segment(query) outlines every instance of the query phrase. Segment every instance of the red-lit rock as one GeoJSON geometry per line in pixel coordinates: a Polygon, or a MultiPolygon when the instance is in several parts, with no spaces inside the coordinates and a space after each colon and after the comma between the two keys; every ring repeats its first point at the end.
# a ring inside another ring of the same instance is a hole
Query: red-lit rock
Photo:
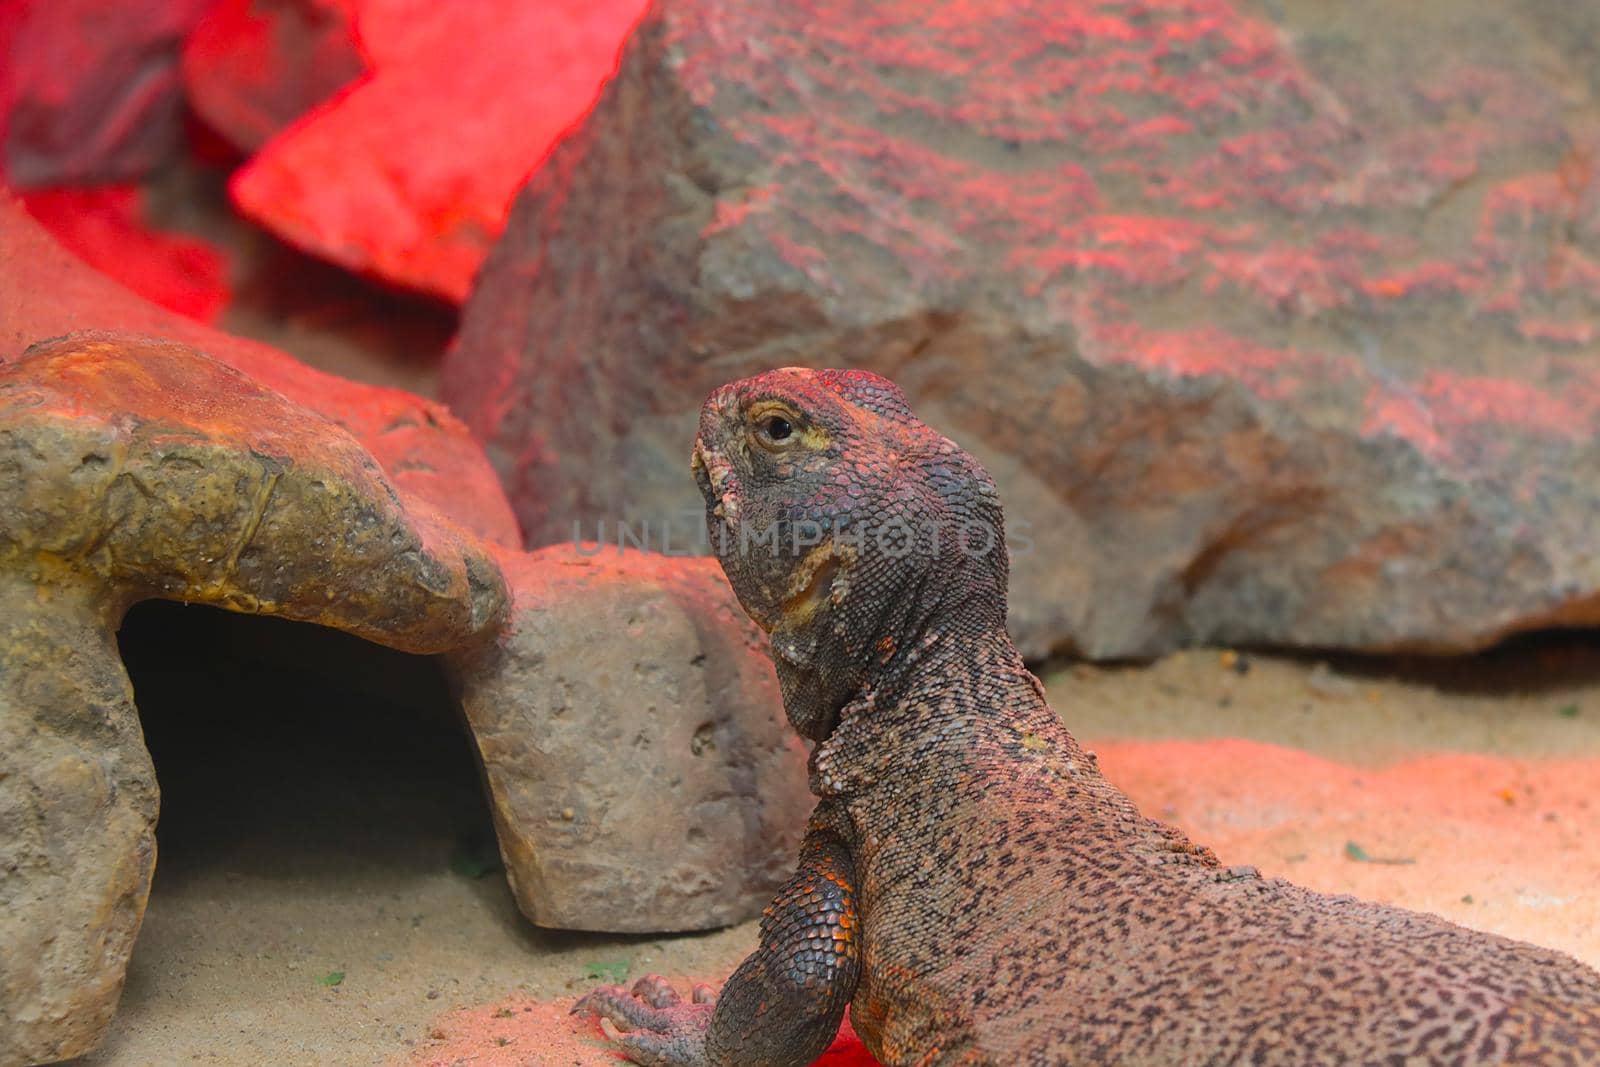
{"type": "Polygon", "coordinates": [[[317,371],[268,346],[225,334],[149,303],[89,267],[66,251],[17,203],[0,190],[0,365],[15,358],[34,341],[87,329],[117,330],[184,341],[334,421],[358,437],[396,484],[483,538],[506,546],[519,543],[518,529],[497,479],[476,442],[443,406],[403,391],[363,385],[317,371]]]}
{"type": "Polygon", "coordinates": [[[370,74],[270,145],[235,176],[232,191],[240,210],[288,240],[355,270],[460,302],[501,227],[512,196],[558,136],[589,107],[615,63],[618,47],[644,6],[643,0],[575,0],[529,3],[524,0],[488,0],[467,4],[440,4],[418,0],[356,0],[356,31],[371,68],[370,74]]]}
{"type": "Polygon", "coordinates": [[[640,27],[598,106],[529,183],[481,277],[445,368],[444,395],[490,447],[533,544],[568,536],[574,520],[675,517],[697,504],[684,461],[700,399],[717,383],[781,364],[866,366],[899,380],[922,416],[981,457],[996,477],[1013,523],[1013,627],[1025,651],[1142,656],[1189,640],[1459,651],[1523,628],[1600,620],[1591,531],[1600,515],[1600,180],[1599,114],[1573,94],[1595,71],[1579,6],[1456,5],[1338,20],[1292,4],[1276,26],[1253,5],[1220,1],[972,4],[663,0],[640,27]]]}
{"type": "Polygon", "coordinates": [[[182,55],[182,73],[188,101],[199,115],[238,148],[252,153],[314,106],[325,101],[363,72],[364,66],[351,23],[355,0],[218,0],[186,40],[182,55]]]}
{"type": "Polygon", "coordinates": [[[26,192],[21,198],[29,213],[50,231],[62,245],[92,267],[112,277],[141,296],[169,310],[205,322],[213,321],[228,301],[227,262],[222,251],[207,242],[180,234],[153,230],[142,221],[139,192],[134,186],[106,186],[90,188],[66,188],[26,192]]]}
{"type": "Polygon", "coordinates": [[[0,172],[16,187],[111,183],[137,178],[167,158],[180,143],[182,98],[178,67],[180,43],[212,0],[11,0],[0,13],[0,172]]]}

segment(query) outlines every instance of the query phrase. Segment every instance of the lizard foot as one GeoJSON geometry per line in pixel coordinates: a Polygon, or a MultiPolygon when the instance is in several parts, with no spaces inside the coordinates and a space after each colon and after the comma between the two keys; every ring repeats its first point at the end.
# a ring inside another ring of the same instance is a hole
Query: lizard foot
{"type": "Polygon", "coordinates": [[[583,997],[572,1007],[572,1014],[589,1013],[600,1018],[602,1030],[632,1062],[649,1067],[704,1067],[708,1062],[705,1049],[706,1033],[714,1006],[714,992],[705,984],[695,986],[692,1002],[686,1004],[662,977],[649,974],[635,983],[631,990],[618,986],[600,986],[583,997]]]}

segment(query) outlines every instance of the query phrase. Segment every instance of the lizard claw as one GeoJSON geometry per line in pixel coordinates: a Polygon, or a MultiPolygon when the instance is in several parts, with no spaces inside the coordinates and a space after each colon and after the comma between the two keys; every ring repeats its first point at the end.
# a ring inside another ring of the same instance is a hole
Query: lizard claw
{"type": "Polygon", "coordinates": [[[649,1029],[660,1011],[637,998],[627,989],[621,986],[612,985],[595,988],[576,1002],[569,1013],[576,1015],[587,1013],[612,1022],[624,1030],[649,1029]]]}
{"type": "Polygon", "coordinates": [[[680,997],[663,976],[651,974],[640,978],[632,988],[632,995],[642,1000],[653,1008],[662,1009],[677,1006],[682,1002],[680,997]]]}
{"type": "Polygon", "coordinates": [[[573,1014],[589,1013],[599,1018],[600,1031],[634,1063],[651,1067],[705,1067],[705,1038],[713,1008],[711,986],[696,986],[693,1003],[684,1003],[678,993],[662,978],[651,974],[637,981],[631,990],[618,986],[600,986],[578,1000],[571,1009],[573,1014]]]}

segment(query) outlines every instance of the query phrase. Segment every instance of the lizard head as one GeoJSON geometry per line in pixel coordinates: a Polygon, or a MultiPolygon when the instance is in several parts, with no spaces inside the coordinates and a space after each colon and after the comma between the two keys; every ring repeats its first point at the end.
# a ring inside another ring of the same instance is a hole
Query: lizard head
{"type": "Polygon", "coordinates": [[[899,654],[945,624],[1004,625],[1007,564],[1000,507],[992,481],[974,458],[915,418],[898,386],[865,371],[784,368],[731,383],[713,392],[702,408],[691,468],[705,500],[711,545],[743,607],[770,636],[789,718],[801,735],[821,740],[832,729],[839,710],[899,654]]]}

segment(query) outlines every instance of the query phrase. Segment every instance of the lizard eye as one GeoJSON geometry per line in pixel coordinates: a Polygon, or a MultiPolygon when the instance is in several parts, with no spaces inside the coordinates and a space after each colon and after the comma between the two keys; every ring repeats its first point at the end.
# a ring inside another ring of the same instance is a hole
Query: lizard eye
{"type": "Polygon", "coordinates": [[[780,412],[770,412],[757,418],[752,432],[758,444],[771,451],[781,451],[789,448],[799,440],[794,423],[788,415],[780,412]]]}

